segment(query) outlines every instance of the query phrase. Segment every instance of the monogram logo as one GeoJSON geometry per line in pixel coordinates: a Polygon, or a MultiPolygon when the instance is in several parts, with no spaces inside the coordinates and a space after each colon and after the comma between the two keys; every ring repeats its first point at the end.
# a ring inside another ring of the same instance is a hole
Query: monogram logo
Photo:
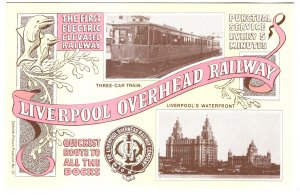
{"type": "Polygon", "coordinates": [[[111,167],[113,172],[122,174],[125,180],[130,181],[135,179],[134,175],[145,171],[146,168],[150,163],[153,157],[153,144],[151,139],[147,133],[139,127],[133,126],[123,126],[116,129],[111,132],[106,140],[104,149],[105,155],[106,160],[111,167]]]}
{"type": "Polygon", "coordinates": [[[137,140],[133,140],[131,134],[127,134],[127,135],[123,137],[123,140],[118,142],[115,149],[115,154],[120,156],[123,158],[121,159],[126,159],[125,162],[126,163],[136,163],[137,161],[137,157],[141,155],[142,155],[143,150],[143,146],[137,140]]]}

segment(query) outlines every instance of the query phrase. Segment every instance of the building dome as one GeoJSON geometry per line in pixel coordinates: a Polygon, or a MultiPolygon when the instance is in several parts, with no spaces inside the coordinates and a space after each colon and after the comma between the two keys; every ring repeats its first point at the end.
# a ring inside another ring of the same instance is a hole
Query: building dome
{"type": "Polygon", "coordinates": [[[256,144],[255,146],[253,139],[249,145],[249,148],[256,148],[256,144]]]}
{"type": "Polygon", "coordinates": [[[248,150],[248,151],[247,155],[251,155],[252,156],[256,154],[257,153],[257,149],[255,143],[254,145],[253,139],[249,145],[248,150]]]}

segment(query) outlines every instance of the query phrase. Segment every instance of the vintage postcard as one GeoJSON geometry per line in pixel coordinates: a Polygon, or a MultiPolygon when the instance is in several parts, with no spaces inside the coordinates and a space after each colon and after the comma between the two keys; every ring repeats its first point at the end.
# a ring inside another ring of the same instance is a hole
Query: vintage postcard
{"type": "Polygon", "coordinates": [[[131,188],[139,187],[168,188],[175,186],[181,188],[225,188],[286,189],[293,185],[294,170],[290,163],[295,160],[293,136],[293,116],[294,28],[295,20],[293,3],[99,3],[6,3],[6,25],[3,29],[6,33],[5,91],[5,174],[5,185],[9,187],[33,186],[37,181],[41,187],[74,187],[84,185],[89,188],[124,186],[131,188]]]}

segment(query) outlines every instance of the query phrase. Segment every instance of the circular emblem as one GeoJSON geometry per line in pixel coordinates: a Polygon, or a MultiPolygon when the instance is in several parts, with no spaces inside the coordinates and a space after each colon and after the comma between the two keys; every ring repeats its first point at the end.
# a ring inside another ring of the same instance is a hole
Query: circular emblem
{"type": "Polygon", "coordinates": [[[138,127],[130,125],[126,125],[128,126],[123,126],[116,129],[111,132],[105,142],[104,150],[106,160],[111,167],[113,172],[122,174],[125,180],[130,181],[135,179],[134,175],[145,171],[145,170],[150,163],[153,157],[153,144],[151,139],[145,131],[138,127]]]}

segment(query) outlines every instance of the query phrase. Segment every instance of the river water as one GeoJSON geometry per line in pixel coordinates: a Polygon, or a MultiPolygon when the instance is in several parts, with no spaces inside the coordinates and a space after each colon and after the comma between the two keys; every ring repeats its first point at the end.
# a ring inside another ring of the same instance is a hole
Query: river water
{"type": "Polygon", "coordinates": [[[188,174],[158,174],[158,178],[161,179],[188,179],[186,180],[193,179],[235,179],[233,180],[237,179],[239,180],[243,179],[258,180],[263,179],[263,180],[267,179],[274,180],[278,180],[280,179],[280,175],[206,175],[188,174]]]}

